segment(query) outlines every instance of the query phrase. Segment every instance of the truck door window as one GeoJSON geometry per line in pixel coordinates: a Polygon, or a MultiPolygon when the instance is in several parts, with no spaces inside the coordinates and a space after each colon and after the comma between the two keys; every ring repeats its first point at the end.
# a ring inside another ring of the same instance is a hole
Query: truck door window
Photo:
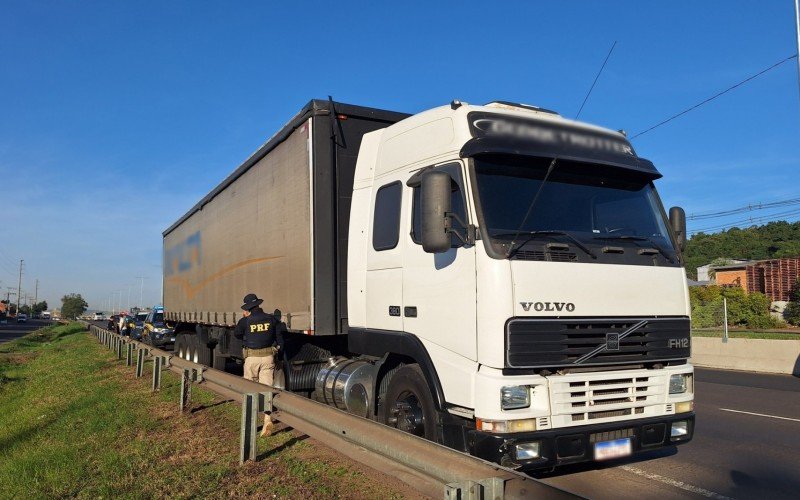
{"type": "Polygon", "coordinates": [[[373,248],[377,251],[392,249],[396,247],[399,240],[400,211],[402,196],[402,184],[398,181],[380,187],[376,195],[373,223],[373,239],[372,237],[373,248]]]}
{"type": "MultiPolygon", "coordinates": [[[[460,166],[459,164],[448,164],[435,169],[446,172],[451,176],[452,181],[451,186],[451,204],[452,212],[458,216],[462,221],[467,222],[466,208],[463,191],[463,183],[460,166]]],[[[416,186],[413,190],[412,227],[411,234],[412,240],[417,244],[422,244],[419,235],[421,232],[421,217],[419,208],[420,200],[420,188],[416,186]]],[[[451,237],[451,248],[457,248],[463,246],[463,242],[453,234],[451,237]]],[[[456,218],[452,219],[453,228],[458,228],[465,229],[456,218]]]]}

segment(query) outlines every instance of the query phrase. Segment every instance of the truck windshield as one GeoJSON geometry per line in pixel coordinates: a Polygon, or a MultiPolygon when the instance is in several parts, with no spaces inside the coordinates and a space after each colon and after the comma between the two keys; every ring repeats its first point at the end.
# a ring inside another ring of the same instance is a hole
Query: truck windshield
{"type": "Polygon", "coordinates": [[[493,156],[474,159],[478,193],[485,226],[493,240],[508,244],[514,239],[517,243],[539,239],[556,240],[568,244],[579,242],[587,247],[629,246],[654,248],[671,262],[675,253],[655,190],[647,177],[613,167],[559,160],[543,187],[542,182],[552,158],[493,156]],[[541,186],[541,192],[530,214],[526,216],[536,193],[541,186]],[[567,238],[559,238],[559,233],[567,233],[567,238]]]}

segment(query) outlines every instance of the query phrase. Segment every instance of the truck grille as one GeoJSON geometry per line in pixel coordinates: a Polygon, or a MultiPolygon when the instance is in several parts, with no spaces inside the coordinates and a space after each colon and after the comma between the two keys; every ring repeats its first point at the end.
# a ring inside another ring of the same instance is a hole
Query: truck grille
{"type": "Polygon", "coordinates": [[[506,368],[531,368],[560,367],[574,365],[576,361],[601,346],[606,346],[614,336],[608,334],[621,334],[643,320],[648,322],[619,341],[618,350],[604,350],[582,361],[581,365],[640,363],[688,358],[690,353],[690,325],[688,317],[674,318],[569,319],[539,319],[515,318],[508,322],[506,336],[506,368]]]}
{"type": "Polygon", "coordinates": [[[641,376],[643,372],[639,371],[629,376],[621,376],[619,372],[602,374],[573,374],[550,377],[553,418],[565,425],[581,425],[604,420],[612,420],[622,417],[631,418],[644,417],[651,412],[654,405],[658,405],[665,389],[664,377],[657,375],[641,376]]]}

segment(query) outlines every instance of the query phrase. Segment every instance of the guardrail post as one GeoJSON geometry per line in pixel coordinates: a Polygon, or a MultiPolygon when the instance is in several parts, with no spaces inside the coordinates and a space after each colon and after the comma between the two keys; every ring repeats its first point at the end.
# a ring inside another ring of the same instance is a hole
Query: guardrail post
{"type": "Polygon", "coordinates": [[[444,491],[444,500],[503,500],[505,489],[505,479],[494,477],[478,481],[467,480],[457,483],[446,484],[444,491]]]}
{"type": "Polygon", "coordinates": [[[154,357],[153,370],[152,387],[152,391],[156,391],[160,389],[161,373],[163,359],[162,355],[154,357]]]}
{"type": "Polygon", "coordinates": [[[248,393],[243,395],[242,416],[240,438],[240,465],[249,460],[255,460],[257,456],[257,430],[259,409],[258,406],[257,394],[253,393],[248,393]]]}
{"type": "Polygon", "coordinates": [[[117,354],[118,360],[121,360],[123,356],[123,344],[125,343],[120,340],[118,340],[117,349],[117,354]]]}
{"type": "Polygon", "coordinates": [[[258,396],[258,412],[261,413],[271,414],[273,410],[272,400],[273,392],[261,392],[258,396]]]}
{"type": "MultiPolygon", "coordinates": [[[[468,480],[460,483],[452,483],[445,485],[444,496],[445,500],[482,500],[482,497],[479,484],[473,481],[468,480]]],[[[500,496],[501,500],[504,497],[500,496]]],[[[493,499],[495,497],[488,497],[493,499]]]]}
{"type": "Polygon", "coordinates": [[[133,354],[133,350],[134,346],[133,343],[127,343],[126,366],[131,366],[132,364],[133,354]]]}
{"type": "Polygon", "coordinates": [[[180,408],[181,414],[187,408],[190,400],[191,392],[191,369],[184,369],[182,375],[181,379],[180,398],[180,408]]]}
{"type": "Polygon", "coordinates": [[[138,350],[137,362],[136,371],[136,377],[139,378],[141,377],[143,373],[144,361],[144,357],[147,350],[140,347],[138,350]]]}

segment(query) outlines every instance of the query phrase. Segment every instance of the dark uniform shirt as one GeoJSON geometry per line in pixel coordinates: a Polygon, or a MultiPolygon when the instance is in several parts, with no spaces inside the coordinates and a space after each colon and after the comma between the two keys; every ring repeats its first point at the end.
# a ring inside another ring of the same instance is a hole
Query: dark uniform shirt
{"type": "Polygon", "coordinates": [[[259,349],[273,346],[277,343],[283,349],[283,340],[282,329],[280,328],[276,319],[272,314],[265,313],[261,308],[255,308],[248,317],[242,317],[237,323],[234,336],[239,339],[243,339],[244,347],[252,349],[259,349]]]}

